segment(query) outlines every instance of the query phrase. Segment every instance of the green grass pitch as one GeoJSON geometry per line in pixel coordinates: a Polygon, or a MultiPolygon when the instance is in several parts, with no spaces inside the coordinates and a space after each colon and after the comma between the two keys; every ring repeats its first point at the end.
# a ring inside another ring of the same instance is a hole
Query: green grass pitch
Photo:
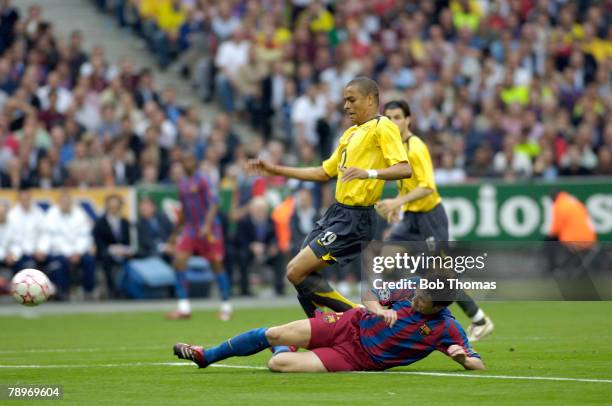
{"type": "MultiPolygon", "coordinates": [[[[612,302],[532,302],[528,303],[483,303],[485,309],[497,325],[493,336],[475,345],[485,361],[488,371],[467,372],[437,352],[421,362],[385,373],[295,374],[277,374],[251,367],[263,367],[270,354],[267,350],[255,356],[226,360],[223,365],[250,367],[244,368],[210,367],[200,371],[193,365],[175,365],[179,362],[172,354],[171,345],[177,341],[210,345],[250,328],[278,324],[302,317],[299,308],[238,310],[230,323],[219,322],[212,312],[196,312],[190,321],[166,322],[161,313],[138,313],[45,315],[39,318],[0,317],[0,384],[61,384],[65,390],[63,403],[92,405],[163,404],[215,404],[362,404],[366,405],[385,404],[447,405],[476,404],[514,405],[518,404],[593,405],[612,404],[612,302]],[[441,376],[395,373],[400,371],[441,373],[441,376]],[[575,380],[545,380],[541,377],[599,380],[594,382],[575,380]],[[39,365],[48,367],[34,368],[6,367],[19,365],[39,365]]],[[[453,307],[453,312],[464,325],[468,322],[458,308],[453,307]]]]}

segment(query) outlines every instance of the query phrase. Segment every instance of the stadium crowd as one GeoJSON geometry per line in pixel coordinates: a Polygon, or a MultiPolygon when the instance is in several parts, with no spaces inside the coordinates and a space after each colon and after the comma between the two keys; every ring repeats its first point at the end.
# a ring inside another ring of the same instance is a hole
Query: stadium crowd
{"type": "Polygon", "coordinates": [[[548,0],[489,1],[485,0],[419,1],[379,0],[360,1],[280,0],[245,1],[165,0],[94,0],[100,10],[114,14],[120,26],[144,39],[164,70],[170,66],[190,80],[203,102],[217,101],[221,111],[212,122],[203,122],[196,105],[182,105],[173,86],[157,89],[152,68],[136,69],[128,56],[115,63],[109,61],[101,45],[85,51],[81,32],[73,31],[67,39],[56,35],[53,22],[45,20],[42,5],[20,11],[8,0],[0,1],[0,187],[16,189],[25,184],[34,188],[118,186],[173,184],[183,175],[180,161],[184,151],[194,152],[214,187],[234,189],[232,209],[224,223],[242,223],[258,231],[228,239],[228,251],[248,253],[237,259],[242,293],[249,294],[247,267],[253,262],[269,263],[282,274],[269,230],[263,227],[266,201],[254,198],[282,185],[297,190],[295,207],[287,210],[292,241],[282,243],[285,251],[299,246],[299,236],[311,228],[320,211],[332,203],[331,188],[288,183],[279,178],[248,178],[241,169],[247,157],[262,155],[274,162],[305,165],[318,164],[329,155],[339,134],[349,125],[342,113],[342,87],[357,74],[377,79],[382,103],[404,97],[412,108],[412,130],[426,141],[432,152],[439,185],[486,177],[553,180],[564,175],[612,175],[612,129],[611,112],[612,33],[609,2],[548,0]],[[233,128],[236,121],[248,122],[255,134],[244,144],[233,128]]]}
{"type": "Polygon", "coordinates": [[[290,156],[304,162],[314,159],[325,159],[341,129],[348,126],[341,113],[341,88],[353,77],[364,74],[380,82],[382,104],[392,99],[404,97],[413,109],[413,131],[425,138],[432,150],[440,183],[460,182],[467,178],[498,177],[509,180],[533,178],[551,180],[563,175],[612,175],[612,124],[609,115],[611,105],[612,37],[609,1],[522,0],[458,0],[427,2],[406,0],[332,1],[313,0],[273,1],[124,0],[96,2],[102,7],[111,2],[121,26],[130,26],[146,40],[164,68],[174,59],[178,69],[189,76],[205,102],[215,97],[224,111],[249,121],[267,141],[271,136],[283,140],[290,156]]]}

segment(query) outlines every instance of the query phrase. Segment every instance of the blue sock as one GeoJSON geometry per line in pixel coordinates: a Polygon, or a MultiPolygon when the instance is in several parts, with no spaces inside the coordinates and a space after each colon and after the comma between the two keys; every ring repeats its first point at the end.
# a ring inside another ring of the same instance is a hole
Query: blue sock
{"type": "Polygon", "coordinates": [[[230,296],[230,281],[227,272],[223,271],[223,272],[216,274],[217,282],[220,293],[220,294],[222,301],[226,301],[229,300],[230,296]]]}
{"type": "Polygon", "coordinates": [[[188,284],[186,276],[186,272],[184,271],[178,272],[178,271],[174,273],[176,278],[175,281],[175,293],[178,299],[188,299],[188,284]]]}
{"type": "Polygon", "coordinates": [[[270,347],[270,345],[265,335],[267,328],[260,328],[251,330],[231,338],[218,346],[207,349],[204,350],[204,357],[207,363],[211,364],[233,356],[246,356],[254,354],[270,347]]]}
{"type": "Polygon", "coordinates": [[[290,352],[291,351],[289,347],[288,346],[284,346],[280,345],[279,346],[275,346],[271,347],[273,354],[275,355],[286,352],[290,352]]]}

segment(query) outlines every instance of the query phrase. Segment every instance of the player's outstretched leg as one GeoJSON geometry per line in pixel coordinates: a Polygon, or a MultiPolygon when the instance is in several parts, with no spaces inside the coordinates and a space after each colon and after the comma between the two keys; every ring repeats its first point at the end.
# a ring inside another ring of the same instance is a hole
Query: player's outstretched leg
{"type": "Polygon", "coordinates": [[[472,320],[472,324],[467,329],[468,340],[474,342],[480,340],[491,334],[494,328],[494,324],[491,320],[476,303],[465,291],[462,290],[458,292],[457,303],[468,317],[472,320]]]}
{"type": "Polygon", "coordinates": [[[318,272],[328,265],[326,262],[316,256],[310,247],[307,246],[300,251],[289,263],[287,267],[287,278],[295,287],[298,293],[298,299],[308,317],[314,317],[314,312],[317,307],[326,306],[336,312],[343,312],[358,306],[335,290],[318,272]]]}
{"type": "MultiPolygon", "coordinates": [[[[173,346],[173,352],[178,358],[191,360],[201,368],[234,356],[246,356],[254,354],[272,346],[286,346],[307,347],[310,341],[310,321],[306,319],[292,322],[285,325],[269,328],[260,328],[251,330],[231,338],[217,346],[206,349],[200,346],[196,346],[183,343],[178,343],[173,346]]],[[[282,350],[279,356],[285,353],[282,350]]]]}
{"type": "Polygon", "coordinates": [[[189,359],[198,365],[198,367],[203,368],[213,363],[235,356],[248,356],[259,352],[271,346],[266,336],[266,328],[260,328],[251,330],[236,336],[214,347],[208,349],[198,346],[194,346],[182,343],[175,344],[173,348],[174,354],[181,359],[189,359]]]}

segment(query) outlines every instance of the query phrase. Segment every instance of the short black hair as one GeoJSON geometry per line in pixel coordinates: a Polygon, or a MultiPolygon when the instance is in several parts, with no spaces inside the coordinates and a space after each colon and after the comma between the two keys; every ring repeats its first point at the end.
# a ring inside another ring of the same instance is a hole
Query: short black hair
{"type": "Polygon", "coordinates": [[[434,282],[437,284],[442,281],[443,287],[441,288],[431,288],[421,289],[422,292],[432,300],[432,306],[439,306],[446,307],[453,303],[456,299],[458,294],[457,289],[452,288],[449,279],[453,278],[453,271],[441,269],[427,271],[423,276],[429,282],[434,282]]]}
{"type": "Polygon", "coordinates": [[[408,104],[405,100],[401,99],[397,99],[399,100],[393,100],[386,103],[383,109],[383,112],[389,109],[395,109],[400,108],[403,112],[405,117],[409,117],[411,116],[411,112],[410,108],[408,104]]]}
{"type": "Polygon", "coordinates": [[[377,83],[373,80],[367,77],[363,76],[359,76],[349,81],[346,87],[352,86],[356,86],[362,94],[366,95],[374,95],[377,105],[379,102],[379,89],[377,83]]]}

